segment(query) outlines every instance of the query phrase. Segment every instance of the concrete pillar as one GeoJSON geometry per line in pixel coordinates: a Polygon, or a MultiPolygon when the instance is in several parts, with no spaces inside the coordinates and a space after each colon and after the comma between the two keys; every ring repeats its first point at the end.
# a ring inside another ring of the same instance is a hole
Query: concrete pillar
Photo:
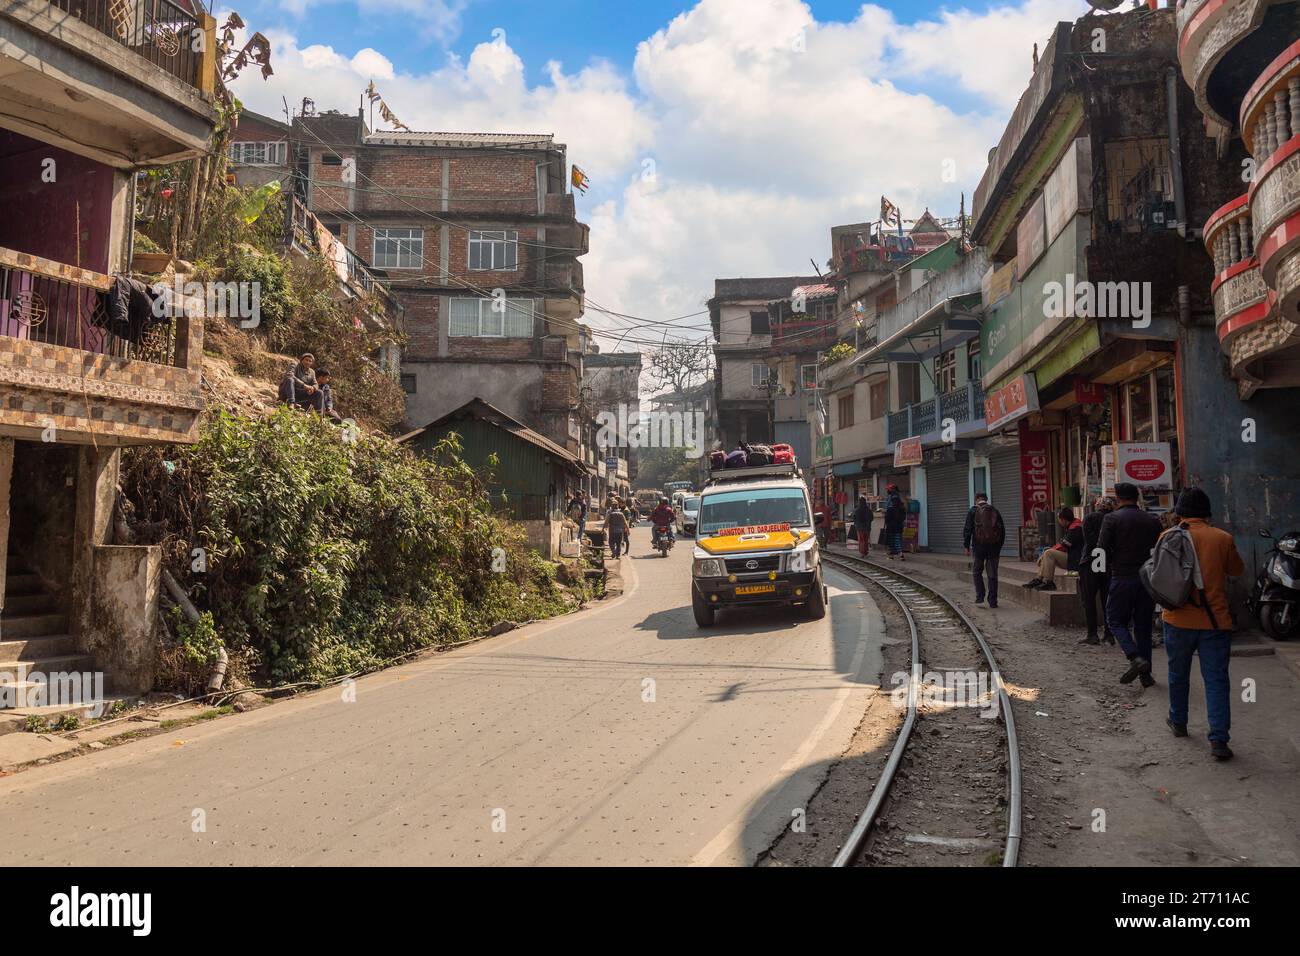
{"type": "Polygon", "coordinates": [[[79,650],[85,652],[92,617],[93,549],[97,546],[111,543],[113,510],[115,502],[121,449],[83,446],[78,449],[76,488],[76,510],[73,549],[74,560],[70,626],[79,650]]]}
{"type": "Polygon", "coordinates": [[[0,436],[0,612],[3,611],[6,576],[9,528],[10,522],[10,482],[12,473],[14,450],[14,439],[0,436]]]}

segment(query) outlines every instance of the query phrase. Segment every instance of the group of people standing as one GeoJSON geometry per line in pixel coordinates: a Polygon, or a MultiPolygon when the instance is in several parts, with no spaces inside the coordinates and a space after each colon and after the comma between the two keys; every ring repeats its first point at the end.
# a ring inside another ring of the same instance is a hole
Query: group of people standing
{"type": "MultiPolygon", "coordinates": [[[[887,485],[885,502],[882,508],[886,542],[890,559],[905,560],[903,546],[903,535],[909,509],[897,485],[887,485]]],[[[875,513],[866,495],[860,495],[853,511],[853,527],[860,555],[865,556],[870,553],[870,542],[875,513]]]]}
{"type": "MultiPolygon", "coordinates": [[[[623,498],[612,493],[605,500],[605,515],[601,527],[613,557],[617,558],[630,551],[630,527],[641,515],[641,507],[635,497],[623,498]]],[[[586,526],[590,511],[590,498],[586,491],[579,489],[569,497],[565,510],[566,515],[578,525],[578,536],[580,540],[585,536],[586,526]]],[[[656,522],[662,521],[670,526],[675,516],[664,498],[652,516],[656,522]]]]}
{"type": "MultiPolygon", "coordinates": [[[[1060,571],[1077,572],[1087,629],[1080,645],[1118,644],[1129,664],[1118,680],[1126,685],[1138,680],[1145,688],[1156,685],[1153,662],[1155,599],[1141,576],[1163,533],[1187,532],[1194,547],[1199,579],[1184,607],[1160,608],[1168,667],[1170,706],[1167,724],[1176,737],[1186,737],[1192,656],[1198,654],[1206,694],[1211,752],[1218,759],[1232,758],[1229,742],[1230,714],[1229,663],[1232,620],[1227,597],[1228,578],[1244,573],[1244,563],[1229,533],[1213,527],[1211,501],[1203,489],[1192,487],[1181,492],[1168,524],[1139,505],[1140,490],[1132,483],[1118,483],[1114,498],[1098,497],[1090,514],[1080,521],[1068,507],[1056,513],[1062,536],[1038,558],[1037,575],[1023,587],[1045,591],[1056,591],[1055,575],[1060,571]]],[[[1006,536],[1002,517],[981,493],[968,515],[964,537],[967,553],[972,555],[976,603],[997,607],[997,562],[1006,536]]]]}

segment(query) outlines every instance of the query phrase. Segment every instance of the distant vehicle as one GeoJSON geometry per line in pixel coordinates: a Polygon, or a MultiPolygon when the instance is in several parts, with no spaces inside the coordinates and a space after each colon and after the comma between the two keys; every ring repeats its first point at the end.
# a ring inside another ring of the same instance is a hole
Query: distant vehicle
{"type": "Polygon", "coordinates": [[[823,517],[814,514],[806,486],[796,465],[784,464],[714,471],[700,498],[692,566],[692,607],[697,626],[711,627],[718,609],[751,605],[801,606],[806,618],[816,620],[825,617],[827,598],[822,576],[818,538],[814,530],[823,517]]]}
{"type": "Polygon", "coordinates": [[[670,482],[666,482],[663,487],[663,497],[673,499],[674,494],[680,492],[687,494],[693,493],[694,489],[694,483],[690,481],[674,481],[670,482]]]}
{"type": "Polygon", "coordinates": [[[685,534],[695,535],[700,501],[700,496],[691,496],[682,498],[680,503],[674,508],[678,530],[685,534]]]}
{"type": "Polygon", "coordinates": [[[654,546],[662,556],[667,557],[668,553],[672,548],[674,544],[674,540],[669,527],[661,526],[656,528],[654,539],[654,546]]]}

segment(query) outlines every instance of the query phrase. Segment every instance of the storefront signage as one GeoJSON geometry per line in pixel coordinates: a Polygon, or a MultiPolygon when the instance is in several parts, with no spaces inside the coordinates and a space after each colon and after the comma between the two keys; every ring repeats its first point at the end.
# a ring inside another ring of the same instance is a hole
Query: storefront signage
{"type": "Polygon", "coordinates": [[[1171,446],[1169,442],[1117,442],[1115,448],[1117,481],[1128,482],[1138,485],[1142,489],[1172,491],[1173,485],[1171,446]]]}
{"type": "Polygon", "coordinates": [[[1105,400],[1105,386],[1099,383],[1090,382],[1083,379],[1076,379],[1074,385],[1075,400],[1077,404],[1102,404],[1105,400]]]}
{"type": "Polygon", "coordinates": [[[1023,421],[1019,428],[1022,486],[1022,521],[1027,524],[1033,522],[1035,512],[1049,507],[1051,499],[1050,466],[1048,450],[1048,432],[1031,431],[1023,421]]]}
{"type": "Polygon", "coordinates": [[[1028,275],[1030,270],[1046,250],[1047,240],[1044,199],[1041,195],[1030,203],[1017,226],[1017,274],[1023,277],[1028,275]]]}
{"type": "Polygon", "coordinates": [[[906,467],[919,465],[923,463],[923,449],[921,437],[917,436],[900,440],[895,444],[894,455],[894,467],[906,467]]]}
{"type": "Polygon", "coordinates": [[[1031,372],[1017,378],[1007,385],[986,395],[984,402],[986,425],[989,431],[994,431],[1039,410],[1038,398],[1035,380],[1031,372]]]}
{"type": "Polygon", "coordinates": [[[827,434],[817,438],[816,454],[818,459],[827,459],[833,457],[833,435],[827,434]]]}
{"type": "Polygon", "coordinates": [[[1090,179],[1092,172],[1090,140],[1086,136],[1073,141],[1044,185],[1044,196],[1046,240],[1049,244],[1058,237],[1070,219],[1081,210],[1090,208],[1090,179]]]}
{"type": "Polygon", "coordinates": [[[1115,445],[1102,445],[1100,449],[1102,489],[1102,496],[1113,497],[1115,492],[1116,474],[1115,445]]]}
{"type": "Polygon", "coordinates": [[[952,464],[967,461],[968,451],[960,450],[950,444],[945,444],[937,447],[925,450],[923,454],[923,464],[930,465],[952,464]]]}

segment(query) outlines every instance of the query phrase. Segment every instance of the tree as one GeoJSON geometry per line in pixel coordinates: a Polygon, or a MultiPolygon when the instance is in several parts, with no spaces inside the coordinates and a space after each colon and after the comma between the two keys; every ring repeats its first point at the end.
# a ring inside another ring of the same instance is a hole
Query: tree
{"type": "Polygon", "coordinates": [[[705,344],[690,345],[681,343],[666,344],[650,354],[648,372],[653,393],[667,389],[680,394],[703,381],[712,369],[712,352],[705,344]]]}

